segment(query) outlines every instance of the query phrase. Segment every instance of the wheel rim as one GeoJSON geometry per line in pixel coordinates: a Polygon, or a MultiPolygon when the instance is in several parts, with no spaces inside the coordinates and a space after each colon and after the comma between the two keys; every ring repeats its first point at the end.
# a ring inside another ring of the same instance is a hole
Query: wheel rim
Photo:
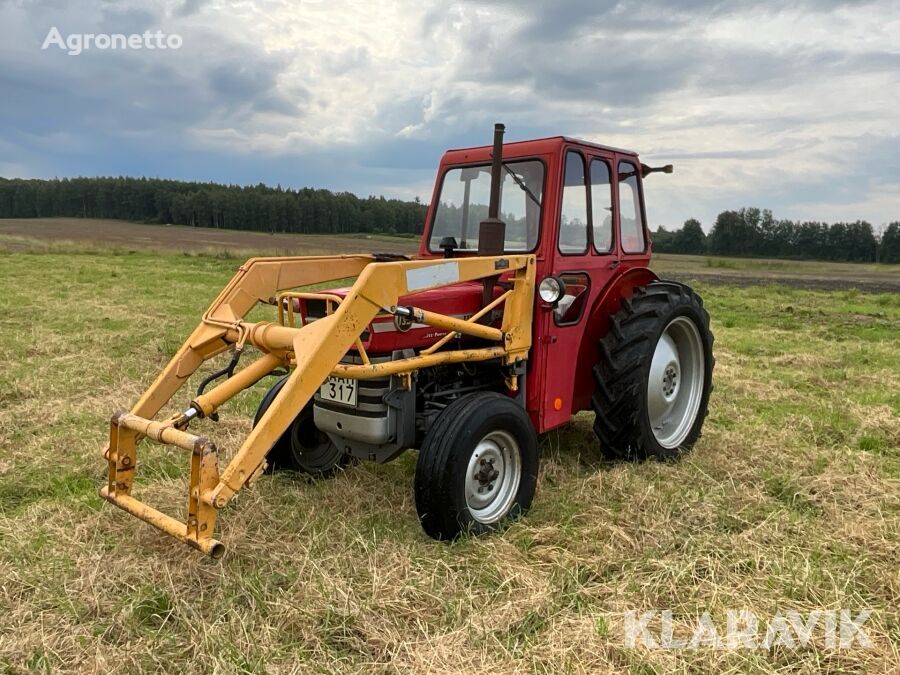
{"type": "Polygon", "coordinates": [[[473,519],[486,524],[495,522],[503,518],[509,511],[518,492],[522,470],[521,453],[518,443],[512,435],[505,431],[496,430],[488,434],[478,443],[468,463],[465,486],[467,507],[473,519]]]}
{"type": "Polygon", "coordinates": [[[647,389],[648,411],[650,425],[657,442],[665,448],[676,448],[684,442],[695,422],[701,403],[705,371],[705,356],[700,333],[695,323],[685,315],[672,320],[663,331],[655,349],[649,372],[647,389]]]}
{"type": "Polygon", "coordinates": [[[332,467],[335,461],[335,447],[327,435],[316,428],[312,421],[308,419],[307,423],[295,422],[291,429],[291,447],[293,455],[298,465],[309,471],[323,471],[332,467]]]}

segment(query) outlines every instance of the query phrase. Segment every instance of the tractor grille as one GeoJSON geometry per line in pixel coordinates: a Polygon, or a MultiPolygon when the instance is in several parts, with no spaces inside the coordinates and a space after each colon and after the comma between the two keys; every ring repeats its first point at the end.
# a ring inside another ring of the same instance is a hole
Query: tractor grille
{"type": "MultiPolygon", "coordinates": [[[[358,390],[356,407],[351,407],[323,400],[317,393],[314,404],[314,419],[317,427],[329,434],[338,445],[348,447],[355,442],[377,447],[396,440],[397,418],[396,411],[390,408],[385,401],[385,396],[390,391],[391,377],[357,380],[358,390]]],[[[347,354],[341,362],[348,365],[361,365],[361,359],[356,354],[347,354]]],[[[371,356],[370,362],[382,362],[391,360],[391,355],[371,356]]]]}
{"type": "MultiPolygon", "coordinates": [[[[357,380],[358,387],[357,408],[353,408],[321,399],[318,392],[315,396],[315,405],[327,410],[336,412],[352,414],[367,417],[383,417],[387,415],[388,407],[383,398],[390,388],[390,376],[381,378],[357,380]]],[[[362,361],[358,355],[348,353],[340,362],[346,365],[361,365],[362,361]]],[[[392,360],[391,355],[369,356],[370,362],[375,363],[383,362],[392,360]]]]}

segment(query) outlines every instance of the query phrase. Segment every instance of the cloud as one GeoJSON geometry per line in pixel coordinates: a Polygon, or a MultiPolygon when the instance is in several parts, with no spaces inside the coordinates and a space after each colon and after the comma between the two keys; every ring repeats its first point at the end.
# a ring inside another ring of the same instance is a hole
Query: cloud
{"type": "Polygon", "coordinates": [[[186,17],[194,14],[201,10],[204,6],[208,4],[208,0],[184,0],[181,5],[174,9],[173,12],[177,17],[186,17]]]}
{"type": "Polygon", "coordinates": [[[718,210],[752,204],[774,208],[782,216],[828,219],[852,212],[875,223],[900,217],[898,146],[900,75],[900,2],[687,0],[683,2],[588,0],[557,3],[540,0],[450,2],[403,0],[384,5],[284,0],[164,0],[105,2],[15,1],[0,1],[0,143],[3,171],[25,175],[128,174],[318,186],[428,198],[437,160],[444,148],[486,143],[493,121],[506,121],[510,140],[563,133],[639,150],[648,161],[676,162],[676,174],[647,181],[648,206],[652,223],[673,226],[694,215],[708,226],[718,210]],[[164,31],[184,38],[178,51],[87,51],[78,57],[39,48],[51,25],[63,33],[164,31]]]}

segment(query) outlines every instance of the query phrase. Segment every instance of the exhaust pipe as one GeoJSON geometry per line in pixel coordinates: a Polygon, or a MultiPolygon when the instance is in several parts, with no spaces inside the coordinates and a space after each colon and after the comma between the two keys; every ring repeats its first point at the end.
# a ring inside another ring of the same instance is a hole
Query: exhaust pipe
{"type": "MultiPolygon", "coordinates": [[[[500,195],[502,172],[502,148],[505,126],[501,123],[496,123],[494,127],[490,195],[488,218],[482,221],[479,226],[478,256],[495,256],[503,254],[505,246],[505,223],[499,219],[500,195]]],[[[483,279],[483,288],[482,305],[487,306],[494,300],[494,288],[500,275],[483,279]]],[[[485,316],[481,322],[487,324],[491,323],[491,316],[485,316]]]]}
{"type": "Polygon", "coordinates": [[[502,168],[502,149],[503,137],[505,130],[505,125],[501,123],[496,123],[494,127],[493,149],[492,154],[491,186],[489,208],[489,219],[498,219],[499,213],[500,183],[502,168]]]}
{"type": "Polygon", "coordinates": [[[500,195],[502,172],[502,149],[505,126],[501,123],[496,123],[494,127],[490,196],[488,218],[482,221],[479,226],[479,234],[478,255],[489,256],[502,255],[505,244],[505,223],[499,219],[500,195]]]}

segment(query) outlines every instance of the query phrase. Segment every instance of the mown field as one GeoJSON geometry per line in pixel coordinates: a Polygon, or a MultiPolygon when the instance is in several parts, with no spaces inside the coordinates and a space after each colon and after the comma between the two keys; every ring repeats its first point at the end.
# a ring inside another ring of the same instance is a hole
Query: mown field
{"type": "MultiPolygon", "coordinates": [[[[96,495],[106,475],[101,453],[111,412],[130,406],[173,353],[241,261],[225,256],[64,250],[34,251],[15,241],[0,258],[0,671],[369,672],[521,671],[552,672],[890,672],[900,660],[900,295],[852,290],[820,291],[782,285],[738,286],[702,280],[694,284],[706,300],[716,336],[716,386],[704,435],[692,453],[676,464],[603,462],[586,413],[541,440],[541,476],[534,508],[526,518],[496,536],[440,545],[420,533],[412,497],[415,452],[384,466],[358,463],[331,481],[313,483],[289,473],[263,477],[220,514],[221,536],[230,549],[221,562],[206,559],[107,504],[96,495]],[[625,646],[624,618],[629,610],[671,609],[679,637],[688,637],[705,610],[723,631],[728,609],[748,609],[764,619],[784,610],[808,611],[871,608],[866,626],[872,648],[828,649],[820,630],[805,648],[761,650],[650,650],[625,646]]],[[[181,451],[142,446],[136,493],[176,514],[184,510],[187,462],[181,451]]],[[[223,412],[222,422],[196,426],[233,451],[245,433],[263,388],[256,387],[223,412]]]]}

